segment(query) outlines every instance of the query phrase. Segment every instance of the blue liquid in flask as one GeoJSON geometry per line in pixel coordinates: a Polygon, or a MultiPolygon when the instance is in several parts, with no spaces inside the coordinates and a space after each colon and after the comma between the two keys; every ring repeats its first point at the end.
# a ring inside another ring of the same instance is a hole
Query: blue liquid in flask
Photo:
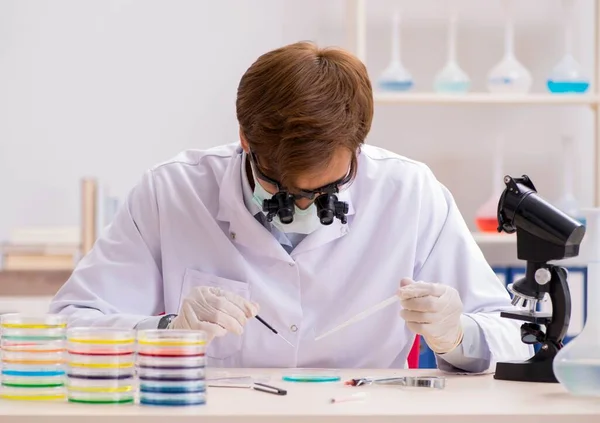
{"type": "Polygon", "coordinates": [[[408,91],[412,89],[414,85],[413,81],[409,80],[402,81],[386,80],[381,80],[379,83],[380,88],[384,90],[391,91],[400,91],[398,92],[408,91]]]}
{"type": "Polygon", "coordinates": [[[551,80],[551,79],[547,81],[547,86],[548,90],[552,93],[586,93],[590,86],[589,82],[583,81],[567,81],[551,80]]]}
{"type": "Polygon", "coordinates": [[[470,82],[466,82],[460,81],[462,82],[449,82],[439,83],[435,85],[435,90],[440,93],[465,93],[469,91],[470,87],[470,82]]]}

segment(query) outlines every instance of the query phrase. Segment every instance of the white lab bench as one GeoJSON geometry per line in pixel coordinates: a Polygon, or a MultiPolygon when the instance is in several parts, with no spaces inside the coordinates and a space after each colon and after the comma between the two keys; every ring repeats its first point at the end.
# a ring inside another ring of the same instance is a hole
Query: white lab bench
{"type": "Polygon", "coordinates": [[[569,422],[594,423],[600,422],[600,398],[584,398],[571,396],[558,384],[547,384],[499,381],[491,375],[447,375],[446,388],[441,390],[387,386],[350,387],[343,384],[345,380],[364,376],[441,375],[438,370],[343,370],[341,382],[321,383],[304,383],[282,382],[282,369],[228,369],[230,375],[252,375],[270,378],[266,383],[288,390],[286,397],[242,388],[208,387],[206,405],[187,407],[160,407],[135,405],[87,405],[64,402],[56,403],[22,402],[0,400],[0,422],[5,423],[64,423],[71,422],[102,423],[164,423],[170,421],[181,423],[295,423],[305,422],[350,423],[354,422],[387,423],[561,423],[569,422]],[[331,403],[331,398],[345,396],[359,392],[367,392],[367,398],[361,402],[331,403]]]}

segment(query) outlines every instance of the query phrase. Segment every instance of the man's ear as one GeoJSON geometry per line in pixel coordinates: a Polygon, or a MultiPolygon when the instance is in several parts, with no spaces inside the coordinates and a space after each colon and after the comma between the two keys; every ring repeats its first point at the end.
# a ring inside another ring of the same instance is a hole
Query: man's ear
{"type": "Polygon", "coordinates": [[[249,144],[245,136],[241,127],[240,126],[239,131],[240,142],[243,149],[246,153],[247,154],[249,154],[250,151],[249,144]]]}

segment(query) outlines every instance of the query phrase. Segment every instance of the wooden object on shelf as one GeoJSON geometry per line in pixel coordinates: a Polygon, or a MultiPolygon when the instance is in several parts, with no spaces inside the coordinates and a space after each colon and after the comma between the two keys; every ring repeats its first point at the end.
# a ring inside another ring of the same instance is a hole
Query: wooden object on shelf
{"type": "Polygon", "coordinates": [[[81,243],[82,255],[87,254],[92,248],[97,236],[96,232],[97,194],[97,183],[95,179],[88,178],[84,178],[81,183],[81,214],[81,243]]]}
{"type": "Polygon", "coordinates": [[[2,246],[2,256],[3,270],[71,270],[74,268],[79,256],[79,245],[20,245],[7,243],[2,246]]]}
{"type": "Polygon", "coordinates": [[[79,256],[79,247],[37,245],[18,245],[6,244],[2,246],[0,258],[2,263],[2,269],[7,271],[56,270],[72,271],[79,256]]]}
{"type": "Polygon", "coordinates": [[[0,271],[0,296],[53,296],[63,284],[67,281],[71,274],[71,271],[59,270],[51,270],[47,271],[0,271]]]}

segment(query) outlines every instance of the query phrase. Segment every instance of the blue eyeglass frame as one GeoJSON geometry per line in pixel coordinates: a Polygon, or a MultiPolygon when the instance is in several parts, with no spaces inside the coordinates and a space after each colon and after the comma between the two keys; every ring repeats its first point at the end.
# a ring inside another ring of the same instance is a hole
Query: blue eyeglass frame
{"type": "MultiPolygon", "coordinates": [[[[347,175],[340,179],[317,189],[313,190],[308,190],[298,189],[293,193],[289,193],[296,199],[299,197],[311,200],[323,194],[334,194],[339,192],[339,187],[344,185],[350,182],[352,178],[352,164],[351,168],[347,175]]],[[[288,191],[280,183],[264,174],[259,167],[256,155],[253,151],[250,151],[250,158],[254,168],[260,178],[272,185],[276,187],[278,191],[288,191]]]]}

